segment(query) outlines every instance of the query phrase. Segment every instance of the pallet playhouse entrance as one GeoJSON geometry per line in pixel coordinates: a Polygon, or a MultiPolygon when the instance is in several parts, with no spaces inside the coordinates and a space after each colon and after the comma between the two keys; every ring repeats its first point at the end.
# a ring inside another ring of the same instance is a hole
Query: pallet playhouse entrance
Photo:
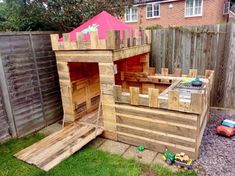
{"type": "Polygon", "coordinates": [[[150,149],[158,152],[162,152],[167,149],[173,152],[184,152],[194,159],[198,157],[199,148],[207,120],[210,102],[210,94],[212,86],[214,72],[210,70],[206,70],[205,75],[198,75],[197,70],[191,69],[187,75],[181,73],[181,69],[176,69],[174,73],[169,74],[167,68],[162,68],[161,74],[156,74],[155,68],[149,67],[149,56],[151,40],[151,32],[146,30],[139,31],[127,30],[110,30],[106,31],[105,38],[100,37],[100,33],[96,31],[90,31],[88,35],[75,31],[75,38],[71,38],[71,34],[63,34],[63,40],[59,39],[59,35],[55,34],[51,35],[52,47],[56,55],[64,114],[64,122],[65,128],[61,131],[48,137],[15,155],[19,159],[35,165],[47,171],[64,159],[68,157],[77,151],[83,146],[102,133],[106,138],[138,146],[142,145],[150,149]],[[197,75],[203,82],[203,86],[197,89],[190,87],[182,87],[182,81],[194,79],[197,75]],[[100,117],[97,112],[100,102],[102,105],[100,117]],[[97,124],[97,116],[101,120],[97,124]]]}

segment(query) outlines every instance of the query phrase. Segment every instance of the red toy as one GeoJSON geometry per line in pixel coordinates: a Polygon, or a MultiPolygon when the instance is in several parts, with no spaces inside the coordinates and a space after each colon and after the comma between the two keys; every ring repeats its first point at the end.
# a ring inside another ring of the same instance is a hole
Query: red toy
{"type": "Polygon", "coordinates": [[[219,125],[221,126],[218,126],[216,130],[217,134],[219,134],[227,137],[231,137],[235,135],[235,128],[228,127],[223,125],[219,125]]]}

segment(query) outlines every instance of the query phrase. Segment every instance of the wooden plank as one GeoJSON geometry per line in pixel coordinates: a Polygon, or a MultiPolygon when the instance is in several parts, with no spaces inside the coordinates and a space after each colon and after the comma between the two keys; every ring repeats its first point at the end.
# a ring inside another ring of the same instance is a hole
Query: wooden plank
{"type": "Polygon", "coordinates": [[[150,51],[150,45],[141,45],[139,46],[135,46],[131,48],[125,48],[118,50],[114,50],[113,55],[113,61],[116,61],[121,59],[128,58],[133,56],[140,55],[145,53],[149,53],[150,51]]]}
{"type": "Polygon", "coordinates": [[[139,105],[139,88],[137,87],[131,87],[129,88],[130,94],[130,103],[133,105],[139,105]]]}
{"type": "Polygon", "coordinates": [[[128,105],[115,104],[115,109],[116,113],[122,114],[131,115],[148,118],[148,119],[159,120],[163,120],[167,122],[179,123],[179,124],[196,126],[197,125],[196,121],[197,122],[198,115],[187,113],[177,112],[168,110],[156,109],[144,107],[136,107],[128,105]]]}
{"type": "Polygon", "coordinates": [[[159,90],[157,89],[150,88],[148,89],[149,103],[149,107],[156,107],[154,108],[158,107],[158,102],[159,90]]]}

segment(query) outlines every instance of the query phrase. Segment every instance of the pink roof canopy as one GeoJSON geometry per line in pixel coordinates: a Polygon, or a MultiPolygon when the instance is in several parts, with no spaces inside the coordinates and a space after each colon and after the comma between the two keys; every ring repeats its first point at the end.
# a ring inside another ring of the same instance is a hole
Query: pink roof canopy
{"type": "Polygon", "coordinates": [[[122,31],[127,30],[129,31],[133,29],[131,27],[115,17],[111,15],[105,11],[104,11],[99,14],[95,16],[75,29],[68,34],[70,34],[70,38],[72,41],[76,41],[76,33],[78,32],[82,32],[84,35],[84,39],[89,39],[89,32],[94,31],[98,31],[99,37],[99,39],[105,39],[106,37],[106,32],[112,30],[117,30],[122,31]]]}

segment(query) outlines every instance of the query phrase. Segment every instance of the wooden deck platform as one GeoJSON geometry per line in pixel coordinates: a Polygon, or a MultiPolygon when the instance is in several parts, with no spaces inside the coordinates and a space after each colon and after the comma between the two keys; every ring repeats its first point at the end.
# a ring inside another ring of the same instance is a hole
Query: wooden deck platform
{"type": "MultiPolygon", "coordinates": [[[[67,126],[61,130],[51,135],[21,151],[14,155],[16,157],[21,160],[34,165],[46,171],[48,171],[58,164],[63,160],[67,158],[79,150],[84,146],[103,132],[103,129],[99,127],[97,130],[94,124],[89,124],[89,122],[76,122],[67,126]]],[[[96,113],[92,112],[88,117],[94,117],[96,113]]]]}

